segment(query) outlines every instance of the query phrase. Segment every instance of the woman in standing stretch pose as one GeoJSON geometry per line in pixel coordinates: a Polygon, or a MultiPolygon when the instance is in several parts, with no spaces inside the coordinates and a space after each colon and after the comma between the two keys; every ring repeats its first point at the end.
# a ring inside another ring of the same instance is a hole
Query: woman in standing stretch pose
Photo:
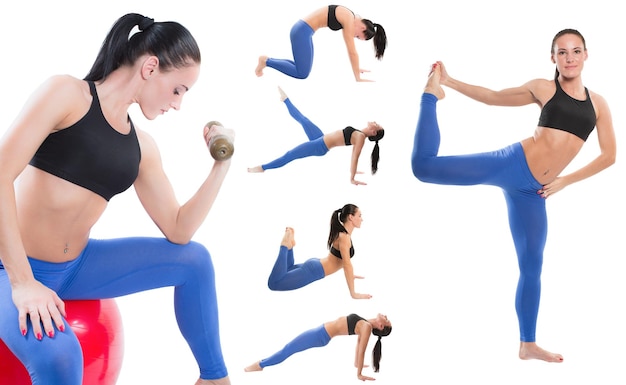
{"type": "Polygon", "coordinates": [[[332,213],[330,224],[330,230],[327,245],[329,249],[329,255],[323,259],[311,258],[301,264],[295,264],[293,249],[295,245],[294,231],[291,227],[286,228],[277,258],[268,280],[268,286],[271,290],[280,291],[295,290],[334,273],[343,268],[346,280],[351,297],[355,299],[370,299],[371,295],[358,293],[354,290],[354,280],[364,278],[354,274],[351,259],[354,254],[354,248],[351,239],[351,234],[355,228],[360,228],[362,220],[361,210],[353,204],[347,204],[332,213]]]}
{"type": "MultiPolygon", "coordinates": [[[[147,133],[136,128],[128,114],[129,107],[137,102],[145,118],[151,120],[171,109],[178,110],[184,96],[195,83],[199,74],[201,57],[196,41],[186,28],[175,22],[158,22],[138,14],[127,14],[117,20],[107,36],[90,71],[83,80],[64,75],[52,76],[35,91],[0,143],[0,289],[0,338],[26,367],[34,385],[81,385],[83,366],[81,348],[76,336],[65,320],[64,300],[109,298],[166,286],[174,286],[174,307],[179,327],[199,366],[199,378],[195,384],[230,384],[221,349],[214,272],[210,254],[205,247],[191,240],[212,206],[230,166],[230,161],[216,161],[195,195],[182,205],[177,202],[173,189],[164,171],[156,143],[147,133]],[[105,240],[90,238],[90,230],[101,216],[111,198],[133,185],[142,205],[163,234],[164,238],[135,237],[105,240]],[[140,32],[129,35],[137,25],[140,32]]],[[[233,131],[213,126],[204,130],[204,140],[208,143],[212,135],[223,134],[235,139],[233,131]]]]}
{"type": "Polygon", "coordinates": [[[329,5],[318,9],[303,19],[299,20],[292,28],[290,34],[293,56],[293,60],[271,58],[267,56],[260,56],[255,72],[257,76],[262,76],[264,67],[273,68],[293,78],[304,79],[308,77],[311,71],[314,53],[312,36],[320,28],[327,27],[333,31],[342,31],[353,73],[356,81],[369,81],[361,78],[361,74],[367,71],[360,68],[359,57],[353,39],[366,40],[373,39],[377,59],[382,60],[387,44],[387,39],[385,31],[381,25],[374,23],[368,19],[364,19],[356,15],[346,7],[338,5],[329,5]]]}
{"type": "Polygon", "coordinates": [[[366,183],[355,179],[356,174],[361,174],[358,170],[358,162],[366,139],[375,142],[371,155],[371,171],[373,175],[378,171],[379,153],[379,142],[384,136],[384,129],[375,122],[370,122],[362,131],[349,126],[344,129],[325,134],[296,108],[280,87],[281,102],[284,102],[291,116],[301,124],[309,140],[299,145],[278,158],[266,164],[248,168],[248,172],[259,173],[269,169],[279,168],[294,160],[312,156],[323,156],[332,148],[342,146],[353,146],[350,169],[351,183],[357,185],[366,185],[366,183]]]}
{"type": "Polygon", "coordinates": [[[429,183],[456,185],[494,185],[502,188],[507,203],[510,227],[518,258],[520,273],[515,302],[519,323],[521,341],[519,355],[520,359],[536,359],[561,363],[563,356],[542,349],[534,342],[540,295],[540,279],[545,242],[547,237],[547,224],[545,199],[558,192],[567,186],[596,174],[614,163],[616,154],[616,143],[610,111],[605,99],[583,86],[581,75],[587,54],[584,37],[577,30],[567,29],[557,33],[552,42],[551,57],[556,66],[555,78],[551,80],[535,79],[517,87],[496,91],[464,83],[449,76],[441,61],[434,64],[422,97],[412,157],[413,172],[419,180],[429,183]],[[435,104],[445,96],[441,84],[449,87],[473,99],[490,105],[519,106],[535,103],[541,107],[539,122],[533,136],[498,151],[462,156],[438,156],[440,137],[435,104]],[[565,175],[560,175],[579,151],[595,126],[601,153],[584,167],[565,175]]]}
{"type": "Polygon", "coordinates": [[[390,334],[392,330],[392,324],[385,315],[379,313],[376,318],[368,319],[363,318],[354,313],[347,316],[343,316],[302,333],[273,355],[248,366],[244,369],[246,372],[259,371],[268,366],[276,365],[282,362],[293,354],[312,348],[326,346],[335,336],[358,335],[354,365],[357,369],[357,378],[363,381],[376,379],[362,374],[363,368],[368,366],[364,364],[364,356],[371,333],[378,337],[372,352],[372,364],[375,372],[379,372],[379,366],[382,350],[381,338],[390,334]]]}

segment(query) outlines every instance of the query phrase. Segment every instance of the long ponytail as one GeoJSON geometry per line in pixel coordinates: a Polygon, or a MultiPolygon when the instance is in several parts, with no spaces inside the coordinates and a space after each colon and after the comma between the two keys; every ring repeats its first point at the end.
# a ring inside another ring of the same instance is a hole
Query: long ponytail
{"type": "Polygon", "coordinates": [[[375,57],[379,60],[382,60],[385,51],[387,46],[387,38],[386,33],[382,25],[375,23],[368,19],[361,19],[366,28],[364,32],[365,40],[369,40],[374,38],[375,57]]]}
{"type": "Polygon", "coordinates": [[[192,63],[199,64],[201,60],[199,47],[190,32],[178,22],[155,22],[151,18],[135,13],[129,13],[119,18],[114,24],[106,37],[98,54],[89,72],[83,80],[98,81],[104,80],[115,70],[125,65],[131,65],[143,55],[148,54],[157,56],[159,60],[159,68],[164,71],[173,68],[181,68],[192,63]],[[135,27],[138,27],[139,32],[130,35],[135,27]]]}
{"type": "Polygon", "coordinates": [[[384,129],[380,128],[377,132],[376,135],[368,137],[369,140],[375,142],[375,144],[371,154],[371,170],[372,174],[376,174],[378,167],[378,163],[380,158],[379,153],[379,146],[378,142],[384,137],[384,129]]]}
{"type": "Polygon", "coordinates": [[[330,228],[329,235],[327,243],[329,250],[333,243],[341,232],[348,233],[343,224],[347,220],[349,215],[355,214],[358,208],[355,204],[346,204],[341,208],[334,211],[331,216],[330,223],[330,228]]]}
{"type": "Polygon", "coordinates": [[[379,372],[380,366],[380,362],[382,355],[382,345],[381,340],[383,336],[388,336],[391,332],[392,329],[391,326],[385,326],[382,330],[373,328],[372,330],[372,334],[376,335],[378,338],[372,351],[372,363],[374,372],[379,372]]]}

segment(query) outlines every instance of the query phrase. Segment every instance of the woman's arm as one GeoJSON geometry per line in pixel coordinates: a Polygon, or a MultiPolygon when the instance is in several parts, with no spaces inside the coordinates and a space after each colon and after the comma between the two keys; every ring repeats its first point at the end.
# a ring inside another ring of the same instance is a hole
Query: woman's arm
{"type": "MultiPolygon", "coordinates": [[[[137,194],[146,211],[168,240],[174,243],[184,244],[189,242],[208,214],[217,196],[231,164],[231,160],[215,161],[209,174],[197,191],[186,203],[180,205],[175,196],[173,188],[164,171],[159,151],[153,139],[145,133],[141,132],[140,140],[142,151],[142,158],[138,177],[134,185],[137,194]]],[[[205,128],[204,136],[207,144],[213,135],[225,134],[234,140],[234,131],[221,127],[213,126],[210,130],[205,128]]]]}
{"type": "Polygon", "coordinates": [[[356,323],[355,332],[358,337],[356,348],[355,361],[355,365],[357,369],[357,375],[358,379],[363,381],[370,380],[375,380],[374,378],[362,375],[362,371],[365,366],[364,363],[364,359],[365,353],[372,330],[371,323],[361,320],[356,323]]]}
{"type": "Polygon", "coordinates": [[[18,311],[18,325],[23,335],[28,331],[27,315],[30,318],[34,335],[41,339],[44,333],[50,336],[54,334],[53,323],[62,328],[63,322],[61,315],[65,315],[64,304],[56,293],[35,280],[19,231],[14,183],[41,144],[49,134],[69,125],[79,119],[79,115],[85,113],[76,107],[85,102],[82,86],[82,82],[68,76],[55,76],[44,82],[31,96],[0,142],[0,210],[0,257],[11,284],[13,301],[18,311]],[[41,325],[40,320],[43,324],[43,333],[41,325]]]}
{"type": "Polygon", "coordinates": [[[592,98],[597,114],[596,127],[600,150],[600,154],[585,166],[569,174],[558,177],[553,181],[545,185],[540,192],[546,198],[569,185],[590,177],[596,174],[614,164],[616,159],[616,140],[613,126],[611,113],[607,103],[604,98],[596,94],[592,94],[592,98]]]}
{"type": "Polygon", "coordinates": [[[540,86],[541,80],[537,79],[526,83],[522,86],[504,89],[497,91],[475,85],[471,85],[460,81],[449,76],[442,62],[437,62],[441,67],[441,84],[451,88],[470,98],[488,105],[501,106],[521,106],[535,103],[539,104],[535,88],[540,86]]]}
{"type": "Polygon", "coordinates": [[[344,273],[351,297],[355,299],[370,299],[372,296],[368,294],[363,294],[355,292],[354,283],[354,279],[362,279],[363,277],[354,275],[353,266],[351,262],[350,255],[351,240],[350,236],[346,233],[339,233],[338,240],[339,244],[339,248],[342,258],[342,262],[344,273]]]}
{"type": "Polygon", "coordinates": [[[355,31],[354,26],[355,16],[350,10],[342,6],[338,6],[335,13],[338,21],[341,23],[343,37],[346,47],[352,70],[356,81],[361,82],[366,82],[371,80],[361,78],[361,73],[366,72],[360,68],[359,56],[355,44],[355,31]]]}
{"type": "Polygon", "coordinates": [[[365,139],[365,135],[358,131],[353,131],[351,138],[351,143],[353,147],[351,158],[350,174],[351,176],[350,180],[352,184],[359,185],[366,185],[366,183],[359,181],[355,179],[356,174],[359,174],[358,168],[358,164],[361,152],[364,146],[365,139]]]}

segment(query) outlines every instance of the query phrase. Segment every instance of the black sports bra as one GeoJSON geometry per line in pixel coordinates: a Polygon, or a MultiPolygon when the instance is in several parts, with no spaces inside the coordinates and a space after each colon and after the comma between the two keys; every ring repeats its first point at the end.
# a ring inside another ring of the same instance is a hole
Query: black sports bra
{"type": "Polygon", "coordinates": [[[89,190],[101,196],[108,201],[115,195],[124,191],[132,185],[137,177],[141,155],[138,139],[133,125],[129,117],[130,129],[129,134],[122,134],[115,130],[106,120],[102,112],[94,82],[88,82],[92,98],[91,106],[85,115],[72,126],[48,135],[34,155],[29,164],[37,168],[89,190]]]}
{"type": "Polygon", "coordinates": [[[347,316],[348,334],[350,335],[354,335],[355,333],[355,328],[358,321],[363,320],[365,321],[365,318],[363,318],[356,314],[353,313],[347,316]]]}
{"type": "MultiPolygon", "coordinates": [[[[334,256],[340,259],[342,259],[342,258],[340,250],[339,250],[335,248],[331,245],[330,249],[330,253],[334,256]]],[[[350,254],[350,258],[352,258],[355,252],[354,249],[352,242],[351,241],[350,254]]]]}
{"type": "Polygon", "coordinates": [[[350,126],[347,126],[347,127],[343,129],[344,143],[346,146],[350,146],[351,144],[351,137],[352,133],[356,131],[361,131],[350,126]]]}
{"type": "Polygon", "coordinates": [[[580,138],[585,141],[593,130],[596,123],[596,114],[587,88],[585,88],[586,100],[579,100],[571,97],[562,89],[557,79],[555,79],[556,91],[552,98],[543,106],[539,119],[538,125],[544,127],[552,128],[562,130],[570,133],[580,138]]]}
{"type": "MultiPolygon", "coordinates": [[[[328,8],[328,21],[327,23],[330,30],[336,31],[341,30],[343,27],[341,23],[337,20],[336,15],[336,9],[339,5],[329,5],[328,8]]],[[[351,11],[353,14],[355,13],[351,11]]]]}

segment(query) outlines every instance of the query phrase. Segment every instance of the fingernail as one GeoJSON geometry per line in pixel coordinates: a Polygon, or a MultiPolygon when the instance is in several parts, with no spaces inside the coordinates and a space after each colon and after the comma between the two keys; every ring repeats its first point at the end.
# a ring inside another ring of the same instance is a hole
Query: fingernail
{"type": "Polygon", "coordinates": [[[26,336],[27,332],[27,330],[25,329],[23,329],[21,330],[22,336],[26,336]]]}
{"type": "Polygon", "coordinates": [[[62,332],[66,331],[65,330],[65,328],[64,324],[61,324],[59,327],[59,330],[62,332]]]}
{"type": "Polygon", "coordinates": [[[48,336],[51,338],[55,337],[54,336],[54,332],[53,331],[49,331],[51,332],[48,332],[48,336]]]}
{"type": "Polygon", "coordinates": [[[38,340],[42,340],[43,337],[41,333],[37,333],[36,337],[38,340]]]}

